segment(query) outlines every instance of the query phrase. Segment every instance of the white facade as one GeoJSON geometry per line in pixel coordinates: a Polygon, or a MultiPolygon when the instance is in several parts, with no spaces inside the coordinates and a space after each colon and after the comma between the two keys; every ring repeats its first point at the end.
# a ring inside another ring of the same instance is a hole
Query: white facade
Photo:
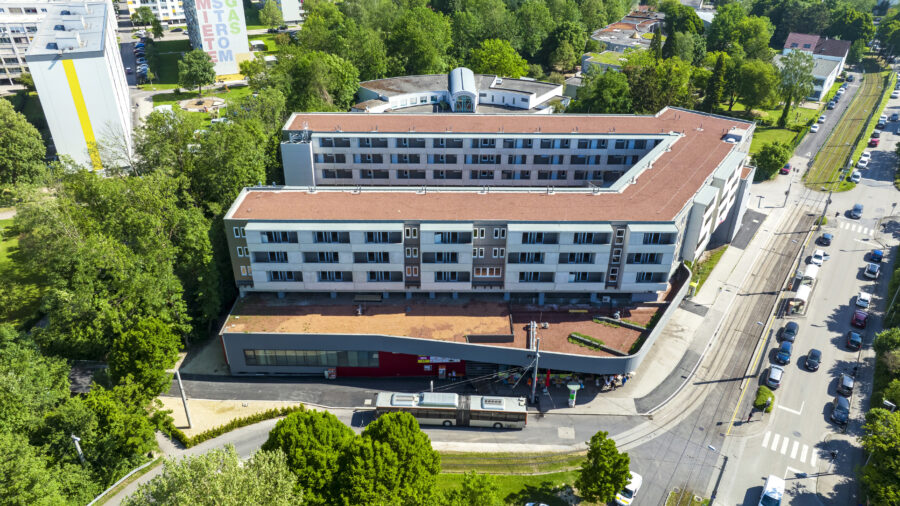
{"type": "Polygon", "coordinates": [[[15,84],[23,72],[29,72],[25,56],[31,41],[36,33],[41,20],[46,16],[50,5],[63,2],[52,2],[48,0],[18,1],[0,0],[0,84],[15,84]]]}
{"type": "Polygon", "coordinates": [[[128,0],[127,4],[129,16],[133,15],[139,7],[149,7],[153,13],[160,20],[163,25],[169,25],[182,24],[186,22],[185,14],[181,0],[128,0]]]}
{"type": "Polygon", "coordinates": [[[201,49],[207,53],[215,64],[216,75],[237,75],[239,71],[238,65],[240,61],[252,58],[249,46],[242,0],[186,0],[183,5],[191,44],[194,49],[201,49]]]}
{"type": "Polygon", "coordinates": [[[99,145],[110,144],[130,151],[132,147],[132,125],[128,88],[115,30],[116,20],[110,3],[102,2],[53,4],[39,27],[27,55],[27,59],[57,152],[72,157],[75,161],[98,170],[103,167],[99,145]]]}
{"type": "Polygon", "coordinates": [[[276,0],[277,3],[282,13],[283,21],[290,24],[302,21],[304,17],[304,12],[302,8],[302,0],[276,0]]]}

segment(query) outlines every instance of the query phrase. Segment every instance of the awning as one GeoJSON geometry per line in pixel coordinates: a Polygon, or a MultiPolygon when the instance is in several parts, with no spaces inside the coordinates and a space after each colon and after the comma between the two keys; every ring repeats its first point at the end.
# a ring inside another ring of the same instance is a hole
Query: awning
{"type": "Polygon", "coordinates": [[[807,303],[811,292],[811,285],[801,285],[797,290],[794,299],[802,301],[803,303],[807,303]]]}

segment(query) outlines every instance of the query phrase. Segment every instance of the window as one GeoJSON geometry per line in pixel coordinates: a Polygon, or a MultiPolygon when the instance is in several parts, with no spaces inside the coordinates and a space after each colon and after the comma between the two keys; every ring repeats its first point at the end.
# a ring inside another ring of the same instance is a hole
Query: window
{"type": "Polygon", "coordinates": [[[558,263],[563,264],[593,264],[595,257],[593,253],[579,252],[572,252],[568,253],[560,253],[558,263]]]}
{"type": "Polygon", "coordinates": [[[674,234],[670,233],[663,233],[658,232],[654,233],[643,233],[643,244],[674,244],[674,234]]]}
{"type": "Polygon", "coordinates": [[[661,272],[637,272],[636,275],[636,283],[658,283],[665,282],[665,278],[666,274],[661,272]]]}
{"type": "Polygon", "coordinates": [[[484,258],[485,248],[473,248],[473,257],[476,258],[484,258]]]}
{"type": "Polygon", "coordinates": [[[409,276],[418,276],[419,274],[419,268],[416,266],[407,266],[406,269],[406,275],[409,276]]]}
{"type": "Polygon", "coordinates": [[[367,271],[367,281],[372,282],[393,282],[402,281],[402,276],[401,272],[397,271],[367,271]]]}
{"type": "Polygon", "coordinates": [[[534,252],[515,252],[509,254],[508,263],[535,264],[540,264],[544,263],[544,253],[534,252]]]}
{"type": "Polygon", "coordinates": [[[260,238],[262,243],[298,243],[298,237],[297,232],[277,231],[271,231],[267,232],[260,232],[260,238]]]}
{"type": "Polygon", "coordinates": [[[578,140],[577,147],[579,149],[589,149],[591,146],[591,140],[583,139],[582,140],[578,140]]]}
{"type": "Polygon", "coordinates": [[[319,271],[317,274],[318,282],[352,282],[352,272],[338,271],[319,271]]]}
{"type": "Polygon", "coordinates": [[[618,150],[621,150],[626,148],[627,142],[626,140],[616,140],[615,143],[614,148],[618,150]]]}
{"type": "Polygon", "coordinates": [[[608,165],[621,165],[626,163],[626,157],[622,155],[609,155],[607,161],[608,165]]]}
{"type": "Polygon", "coordinates": [[[473,231],[473,237],[476,238],[485,238],[485,228],[474,228],[473,231]]]}
{"type": "Polygon", "coordinates": [[[519,282],[533,282],[548,283],[553,282],[554,274],[553,272],[519,272],[519,282]]]}
{"type": "Polygon", "coordinates": [[[288,263],[288,256],[286,251],[264,251],[262,252],[253,252],[253,262],[262,263],[288,263]]]}
{"type": "Polygon", "coordinates": [[[526,232],[522,234],[522,244],[557,244],[558,234],[554,233],[534,232],[526,232]]]}
{"type": "Polygon", "coordinates": [[[634,149],[645,149],[646,147],[647,141],[642,139],[640,140],[635,140],[634,143],[634,149]]]}
{"type": "Polygon", "coordinates": [[[233,231],[235,239],[236,238],[242,238],[246,237],[245,228],[243,227],[233,227],[233,231]]]}
{"type": "Polygon", "coordinates": [[[412,248],[408,247],[406,248],[405,249],[405,254],[406,258],[418,258],[419,253],[419,249],[417,248],[412,248]]]}
{"type": "Polygon", "coordinates": [[[501,258],[505,257],[505,248],[493,248],[492,251],[492,258],[501,258]]]}
{"type": "Polygon", "coordinates": [[[569,272],[568,283],[589,283],[594,282],[594,283],[603,281],[603,273],[599,272],[569,272]]]}
{"type": "Polygon", "coordinates": [[[412,238],[414,239],[418,237],[418,228],[416,227],[406,227],[405,230],[405,237],[408,238],[412,238]]]}
{"type": "Polygon", "coordinates": [[[428,253],[423,253],[423,257],[422,261],[425,263],[458,263],[458,253],[454,252],[426,252],[428,253]]]}
{"type": "Polygon", "coordinates": [[[508,229],[496,227],[493,230],[493,235],[494,239],[505,239],[507,230],[508,229]]]}
{"type": "Polygon", "coordinates": [[[475,267],[473,277],[498,277],[502,276],[502,267],[475,267]]]}
{"type": "Polygon", "coordinates": [[[469,282],[469,277],[467,272],[450,271],[436,271],[434,277],[435,282],[469,282]]]}
{"type": "Polygon", "coordinates": [[[245,364],[249,366],[288,366],[335,367],[372,367],[377,368],[379,364],[377,351],[324,351],[243,349],[245,364]]]}
{"type": "Polygon", "coordinates": [[[540,144],[540,148],[545,149],[552,149],[554,146],[553,147],[554,141],[551,139],[541,139],[540,144]]]}
{"type": "Polygon", "coordinates": [[[471,238],[469,237],[469,233],[451,232],[436,232],[434,235],[434,244],[464,244],[471,243],[471,238]]]}
{"type": "Polygon", "coordinates": [[[240,270],[242,276],[250,276],[251,274],[251,268],[248,266],[242,266],[241,265],[240,270]]]}
{"type": "Polygon", "coordinates": [[[389,252],[354,252],[354,263],[390,263],[390,257],[389,252]]]}
{"type": "Polygon", "coordinates": [[[662,254],[658,253],[636,253],[634,254],[629,254],[627,258],[627,264],[660,264],[662,260],[662,254]]]}
{"type": "Polygon", "coordinates": [[[625,228],[618,228],[616,231],[616,238],[615,243],[618,245],[623,244],[624,240],[625,232],[626,232],[625,228]]]}
{"type": "Polygon", "coordinates": [[[614,248],[612,254],[611,259],[611,263],[616,264],[620,263],[621,260],[622,250],[621,248],[614,248]]]}
{"type": "Polygon", "coordinates": [[[608,283],[616,283],[619,269],[616,267],[614,267],[609,270],[608,283]]]}
{"type": "Polygon", "coordinates": [[[249,257],[249,251],[248,247],[243,247],[239,246],[235,249],[237,249],[237,256],[240,257],[249,257]]]}
{"type": "Polygon", "coordinates": [[[272,282],[303,282],[302,272],[296,271],[267,271],[267,281],[272,282]]]}

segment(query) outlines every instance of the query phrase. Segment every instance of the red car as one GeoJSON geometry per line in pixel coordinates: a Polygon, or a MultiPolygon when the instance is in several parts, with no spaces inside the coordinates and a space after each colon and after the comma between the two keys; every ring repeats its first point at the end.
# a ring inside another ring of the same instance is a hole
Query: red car
{"type": "Polygon", "coordinates": [[[790,173],[791,169],[791,165],[788,163],[787,162],[780,170],[780,174],[785,175],[790,173]]]}
{"type": "Polygon", "coordinates": [[[877,147],[879,144],[879,139],[877,138],[871,138],[868,144],[869,147],[877,147]]]}
{"type": "Polygon", "coordinates": [[[856,310],[853,315],[850,322],[852,326],[859,328],[865,328],[867,323],[867,319],[869,315],[864,311],[860,310],[856,310]]]}

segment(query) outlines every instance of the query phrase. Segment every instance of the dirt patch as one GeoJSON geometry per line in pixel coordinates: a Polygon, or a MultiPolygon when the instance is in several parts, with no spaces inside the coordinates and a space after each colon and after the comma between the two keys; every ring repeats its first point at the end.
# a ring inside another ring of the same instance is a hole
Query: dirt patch
{"type": "Polygon", "coordinates": [[[297,401],[256,401],[222,400],[188,399],[188,408],[191,414],[192,428],[188,429],[184,408],[180,397],[160,396],[159,400],[163,403],[164,409],[171,409],[174,424],[189,437],[225,424],[234,419],[245,417],[271,409],[297,405],[297,401]]]}

